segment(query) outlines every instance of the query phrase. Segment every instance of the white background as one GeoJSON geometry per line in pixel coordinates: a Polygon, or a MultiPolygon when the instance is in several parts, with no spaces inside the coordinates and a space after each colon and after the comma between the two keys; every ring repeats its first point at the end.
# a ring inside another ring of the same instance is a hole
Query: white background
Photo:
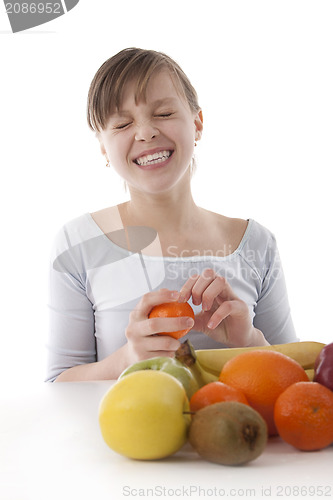
{"type": "Polygon", "coordinates": [[[109,57],[125,47],[136,46],[164,51],[179,62],[197,89],[204,114],[204,136],[197,149],[198,168],[193,181],[193,193],[197,204],[232,217],[253,218],[273,231],[277,238],[284,267],[295,326],[301,340],[333,341],[332,311],[331,185],[333,122],[333,7],[331,1],[257,1],[169,0],[163,3],[149,0],[116,2],[108,0],[83,0],[69,13],[45,25],[13,35],[2,3],[0,8],[1,192],[2,240],[1,247],[1,380],[7,388],[18,381],[39,382],[44,378],[46,332],[48,327],[47,312],[47,288],[49,255],[54,236],[63,223],[75,217],[126,200],[122,182],[111,169],[107,169],[93,133],[88,129],[85,116],[87,90],[96,70],[109,57]]]}

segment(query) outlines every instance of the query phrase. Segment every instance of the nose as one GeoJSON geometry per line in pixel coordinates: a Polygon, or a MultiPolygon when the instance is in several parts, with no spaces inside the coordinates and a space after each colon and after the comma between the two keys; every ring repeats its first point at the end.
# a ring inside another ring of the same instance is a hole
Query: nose
{"type": "Polygon", "coordinates": [[[137,125],[137,129],[135,135],[135,139],[138,141],[144,141],[148,142],[150,141],[159,135],[159,130],[155,127],[150,122],[146,122],[137,125]]]}

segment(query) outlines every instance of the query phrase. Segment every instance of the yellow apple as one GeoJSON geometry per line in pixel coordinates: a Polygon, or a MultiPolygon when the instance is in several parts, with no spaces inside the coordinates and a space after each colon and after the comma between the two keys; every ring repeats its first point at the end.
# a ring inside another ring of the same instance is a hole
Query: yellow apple
{"type": "Polygon", "coordinates": [[[143,370],[134,372],[119,380],[112,386],[102,399],[99,409],[99,423],[103,438],[107,445],[113,450],[118,453],[131,458],[144,460],[159,459],[171,455],[177,451],[185,444],[191,419],[189,414],[183,413],[189,411],[189,402],[183,385],[174,377],[162,371],[150,370],[143,370]]]}

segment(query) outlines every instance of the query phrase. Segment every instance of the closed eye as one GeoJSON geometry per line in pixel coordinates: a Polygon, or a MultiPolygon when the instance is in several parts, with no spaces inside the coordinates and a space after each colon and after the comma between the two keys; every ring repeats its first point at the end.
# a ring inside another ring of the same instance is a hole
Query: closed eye
{"type": "Polygon", "coordinates": [[[155,116],[160,117],[164,118],[169,117],[175,113],[171,113],[171,112],[169,113],[162,113],[155,116]]]}
{"type": "Polygon", "coordinates": [[[114,126],[114,129],[119,130],[126,128],[129,124],[130,126],[130,122],[129,122],[127,123],[126,123],[114,126]]]}

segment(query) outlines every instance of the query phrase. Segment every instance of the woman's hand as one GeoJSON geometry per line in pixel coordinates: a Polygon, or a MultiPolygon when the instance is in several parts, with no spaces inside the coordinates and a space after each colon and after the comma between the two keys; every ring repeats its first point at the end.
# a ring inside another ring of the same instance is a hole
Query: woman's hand
{"type": "Polygon", "coordinates": [[[160,304],[170,302],[176,302],[179,296],[179,292],[166,289],[147,293],[141,299],[135,308],[130,314],[129,321],[125,334],[128,341],[127,346],[128,358],[127,363],[131,364],[140,360],[146,359],[157,356],[173,356],[180,345],[180,341],[164,334],[163,336],[156,335],[160,332],[171,332],[193,327],[194,323],[192,319],[183,317],[175,318],[149,318],[148,316],[153,307],[160,304]]]}
{"type": "Polygon", "coordinates": [[[211,269],[207,269],[200,275],[191,276],[183,286],[180,292],[179,302],[187,302],[192,295],[192,301],[194,305],[198,305],[202,304],[202,311],[195,316],[195,320],[194,329],[202,332],[211,338],[230,347],[240,347],[266,345],[268,344],[262,333],[253,326],[247,304],[236,295],[225,278],[218,275],[211,269]]]}

